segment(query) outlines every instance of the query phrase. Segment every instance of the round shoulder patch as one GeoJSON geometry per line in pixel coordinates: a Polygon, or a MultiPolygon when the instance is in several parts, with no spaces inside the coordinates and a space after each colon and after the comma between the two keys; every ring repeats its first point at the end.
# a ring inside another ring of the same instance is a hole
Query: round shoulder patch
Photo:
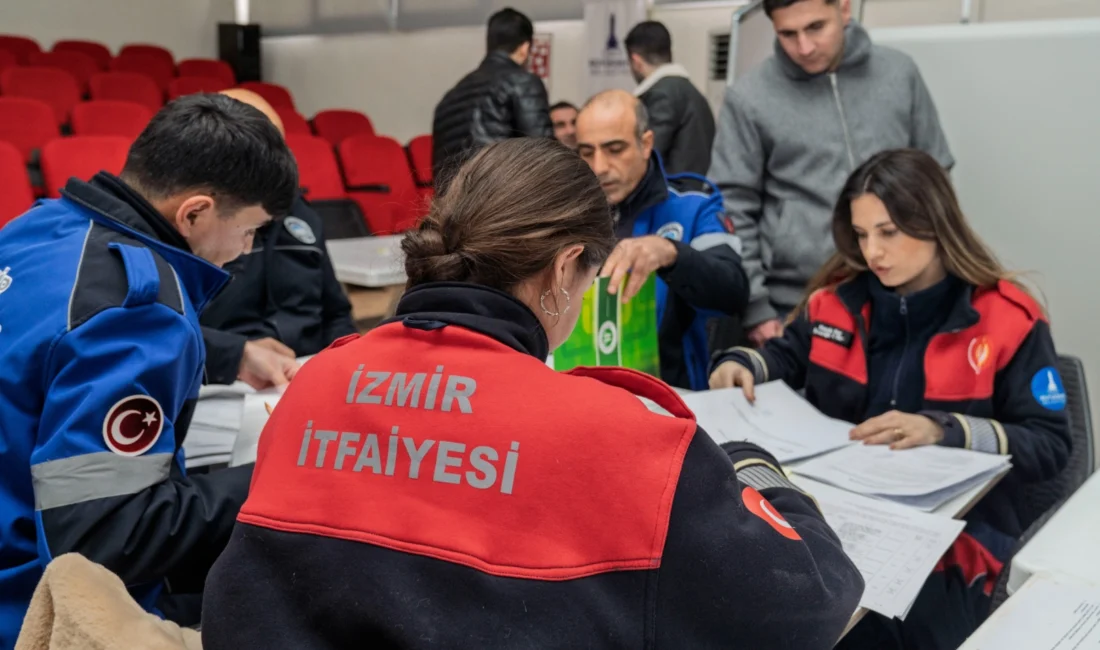
{"type": "Polygon", "coordinates": [[[1058,411],[1065,409],[1067,400],[1065,389],[1059,374],[1056,368],[1050,366],[1040,369],[1033,377],[1031,383],[1031,390],[1036,401],[1046,409],[1058,411]]]}
{"type": "Polygon", "coordinates": [[[742,492],[742,500],[749,511],[761,519],[784,537],[791,540],[802,540],[799,534],[792,526],[757,490],[750,486],[745,486],[742,492]]]}
{"type": "Polygon", "coordinates": [[[676,241],[683,241],[684,229],[683,225],[677,222],[669,222],[659,228],[655,234],[661,237],[676,241]]]}
{"type": "Polygon", "coordinates": [[[289,233],[304,244],[311,245],[317,242],[316,237],[312,229],[305,221],[300,218],[292,216],[289,216],[284,219],[284,225],[289,233]]]}
{"type": "Polygon", "coordinates": [[[133,395],[118,401],[108,412],[103,424],[103,437],[106,445],[112,452],[125,456],[138,456],[152,448],[157,441],[163,429],[163,412],[158,402],[151,397],[144,395],[133,395]]]}

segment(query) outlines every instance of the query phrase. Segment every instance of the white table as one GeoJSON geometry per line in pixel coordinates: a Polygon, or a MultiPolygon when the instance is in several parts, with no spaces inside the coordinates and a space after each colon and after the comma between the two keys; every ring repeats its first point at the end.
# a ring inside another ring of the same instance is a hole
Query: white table
{"type": "Polygon", "coordinates": [[[401,235],[329,240],[326,244],[337,278],[341,283],[373,288],[378,288],[404,284],[406,280],[403,254],[400,247],[401,235]]]}
{"type": "Polygon", "coordinates": [[[1009,594],[1015,593],[1032,575],[1039,573],[1065,574],[1082,581],[1100,583],[1100,559],[1097,554],[1100,542],[1100,473],[1096,473],[1085,482],[1036,534],[1014,557],[1011,564],[1007,588],[1009,594]]]}

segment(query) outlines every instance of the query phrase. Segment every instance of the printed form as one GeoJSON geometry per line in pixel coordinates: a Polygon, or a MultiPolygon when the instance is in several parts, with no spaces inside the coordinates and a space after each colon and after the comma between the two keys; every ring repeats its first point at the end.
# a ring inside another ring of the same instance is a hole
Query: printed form
{"type": "Polygon", "coordinates": [[[963,646],[962,650],[1092,650],[1100,647],[1100,586],[1078,582],[1066,576],[1035,575],[1002,605],[963,646]]]}

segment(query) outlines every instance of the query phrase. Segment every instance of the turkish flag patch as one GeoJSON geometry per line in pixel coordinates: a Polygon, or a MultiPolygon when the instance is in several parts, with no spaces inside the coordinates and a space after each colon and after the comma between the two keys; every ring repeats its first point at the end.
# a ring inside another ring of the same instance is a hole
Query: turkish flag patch
{"type": "Polygon", "coordinates": [[[747,486],[742,490],[742,499],[749,511],[764,521],[781,535],[791,540],[802,540],[798,533],[772,505],[754,488],[747,486]]]}
{"type": "Polygon", "coordinates": [[[103,436],[105,444],[114,453],[125,456],[138,456],[152,448],[157,441],[163,429],[163,411],[156,400],[146,395],[132,395],[116,402],[105,417],[103,425],[103,436]]]}

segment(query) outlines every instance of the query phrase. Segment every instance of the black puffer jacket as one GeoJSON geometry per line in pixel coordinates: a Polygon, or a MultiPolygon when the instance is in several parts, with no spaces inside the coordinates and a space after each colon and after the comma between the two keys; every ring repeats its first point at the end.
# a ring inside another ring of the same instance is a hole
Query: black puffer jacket
{"type": "Polygon", "coordinates": [[[666,64],[653,73],[636,91],[645,105],[650,116],[650,127],[654,134],[654,147],[661,155],[667,174],[672,175],[688,172],[704,175],[708,172],[716,127],[712,111],[706,99],[686,76],[686,70],[676,64],[666,64]]]}
{"type": "Polygon", "coordinates": [[[479,148],[493,142],[513,137],[553,137],[553,131],[549,114],[549,105],[545,86],[539,78],[514,62],[507,53],[496,51],[487,55],[478,68],[466,76],[444,96],[435,109],[433,123],[433,176],[437,194],[442,192],[454,171],[479,148]]]}

